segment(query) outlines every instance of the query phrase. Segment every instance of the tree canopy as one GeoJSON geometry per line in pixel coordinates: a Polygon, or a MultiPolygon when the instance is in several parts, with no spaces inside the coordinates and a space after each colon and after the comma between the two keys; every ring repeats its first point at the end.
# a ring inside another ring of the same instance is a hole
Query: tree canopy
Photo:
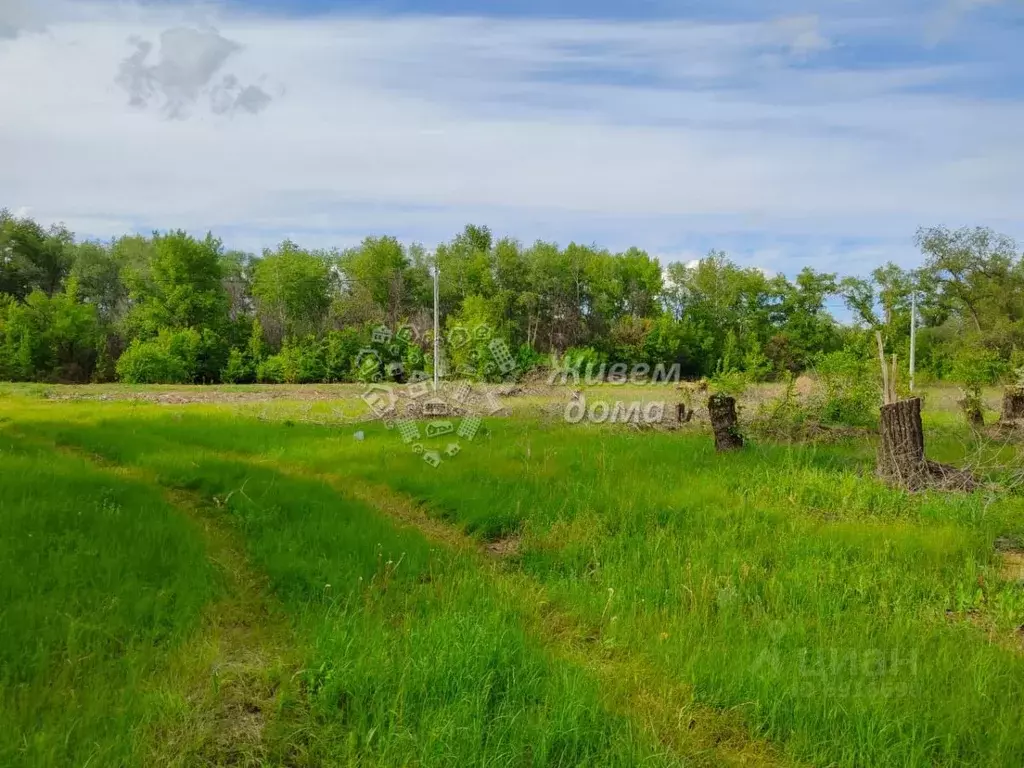
{"type": "Polygon", "coordinates": [[[512,349],[524,368],[553,353],[631,364],[679,364],[687,376],[706,376],[722,370],[746,370],[766,377],[811,369],[823,355],[842,349],[867,357],[874,330],[883,330],[888,347],[904,353],[908,344],[911,298],[916,295],[920,323],[919,368],[948,376],[963,347],[982,348],[1005,367],[1024,361],[1024,263],[1014,240],[984,228],[923,228],[916,234],[923,261],[916,271],[886,263],[868,275],[842,277],[808,268],[790,278],[739,265],[717,250],[694,263],[665,265],[636,247],[617,254],[592,245],[496,239],[488,228],[472,225],[433,251],[386,236],[370,237],[348,250],[313,251],[288,240],[258,255],[227,251],[212,234],[200,239],[180,231],[121,237],[110,242],[78,241],[61,225],[50,228],[0,210],[0,377],[8,380],[217,382],[336,381],[357,379],[360,350],[375,348],[383,376],[430,364],[428,333],[432,319],[432,269],[440,268],[440,313],[444,330],[465,324],[484,325],[512,349]],[[841,299],[849,309],[850,322],[838,323],[826,306],[841,299]],[[390,338],[403,325],[420,329],[410,338],[390,338]]]}

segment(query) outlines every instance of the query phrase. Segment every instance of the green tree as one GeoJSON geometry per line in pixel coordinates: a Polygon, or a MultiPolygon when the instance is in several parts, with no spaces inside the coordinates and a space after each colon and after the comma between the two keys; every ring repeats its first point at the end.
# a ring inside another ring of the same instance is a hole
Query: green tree
{"type": "Polygon", "coordinates": [[[429,298],[432,294],[431,279],[423,250],[414,248],[409,252],[393,237],[365,238],[360,247],[343,252],[338,261],[342,276],[342,290],[336,313],[352,322],[385,322],[394,329],[402,319],[419,308],[430,305],[429,298]]]}
{"type": "Polygon", "coordinates": [[[253,265],[252,295],[255,301],[257,314],[266,332],[277,341],[290,336],[303,337],[324,332],[332,299],[332,257],[328,254],[304,251],[290,241],[284,241],[276,251],[266,251],[253,265]]]}
{"type": "Polygon", "coordinates": [[[146,269],[130,268],[128,272],[129,297],[133,305],[129,319],[129,327],[142,338],[155,336],[162,329],[206,329],[216,333],[223,331],[228,319],[228,298],[222,282],[221,242],[209,234],[204,240],[195,239],[181,230],[163,235],[155,234],[152,240],[152,254],[146,269]]]}
{"type": "Polygon", "coordinates": [[[0,292],[22,299],[34,290],[40,290],[51,296],[60,290],[68,273],[72,260],[73,237],[63,226],[57,225],[45,230],[36,222],[27,218],[16,218],[7,209],[0,209],[0,292]]]}
{"type": "Polygon", "coordinates": [[[921,271],[924,280],[934,293],[939,308],[945,312],[963,317],[975,331],[980,332],[993,327],[1002,317],[1014,323],[1024,319],[1024,268],[1020,263],[1015,240],[983,227],[967,228],[951,231],[943,226],[918,230],[916,241],[925,256],[925,265],[921,271]]]}
{"type": "Polygon", "coordinates": [[[98,242],[89,241],[78,244],[73,250],[73,258],[70,274],[77,281],[79,294],[83,302],[94,305],[101,320],[106,325],[112,324],[121,318],[127,305],[128,291],[122,275],[122,264],[115,250],[98,242]]]}
{"type": "Polygon", "coordinates": [[[8,297],[0,301],[0,371],[4,378],[16,380],[58,381],[72,383],[88,382],[97,362],[101,337],[95,307],[81,303],[78,299],[76,281],[70,280],[66,290],[51,296],[39,289],[34,290],[22,303],[8,297]]]}

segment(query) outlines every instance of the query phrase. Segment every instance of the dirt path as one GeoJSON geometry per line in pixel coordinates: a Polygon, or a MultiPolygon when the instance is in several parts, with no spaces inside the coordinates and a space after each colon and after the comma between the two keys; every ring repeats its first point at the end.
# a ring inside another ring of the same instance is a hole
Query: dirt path
{"type": "MultiPolygon", "coordinates": [[[[294,639],[282,608],[275,602],[265,578],[248,564],[241,541],[200,494],[160,486],[159,478],[140,468],[120,466],[76,448],[48,443],[46,447],[81,457],[115,477],[159,488],[167,501],[199,527],[211,559],[224,579],[224,596],[205,610],[201,627],[175,654],[165,673],[154,684],[154,690],[180,700],[173,716],[153,725],[147,739],[153,746],[150,764],[173,766],[215,765],[250,766],[301,764],[301,738],[266,738],[276,706],[299,667],[294,639]]],[[[507,564],[514,547],[488,545],[433,517],[415,499],[387,487],[336,474],[317,472],[303,466],[236,452],[214,452],[222,459],[273,470],[289,477],[325,483],[340,495],[359,500],[384,514],[398,526],[412,528],[437,545],[471,554],[493,587],[515,605],[525,627],[556,658],[586,670],[600,682],[606,708],[629,719],[685,764],[699,766],[791,766],[774,744],[751,738],[739,713],[715,709],[696,702],[689,687],[672,681],[643,658],[608,649],[601,641],[601,628],[555,604],[541,584],[507,564]]]]}
{"type": "MultiPolygon", "coordinates": [[[[167,703],[167,716],[147,725],[142,741],[147,743],[145,764],[165,766],[264,766],[270,754],[266,736],[279,701],[299,667],[295,651],[297,646],[283,609],[272,596],[266,577],[249,565],[241,542],[201,495],[162,486],[156,477],[142,469],[114,464],[104,457],[18,432],[19,439],[87,461],[97,470],[118,480],[144,484],[160,491],[165,501],[186,516],[198,530],[221,581],[221,596],[203,611],[199,628],[173,653],[166,667],[146,688],[167,703]]],[[[279,748],[274,756],[283,766],[293,763],[279,748]]]]}
{"type": "Polygon", "coordinates": [[[793,766],[772,743],[751,738],[740,714],[708,707],[695,701],[689,687],[672,681],[642,658],[630,658],[607,650],[601,643],[601,630],[553,603],[540,583],[507,565],[505,547],[496,548],[461,532],[458,528],[432,518],[418,501],[388,487],[333,473],[320,473],[299,465],[238,453],[218,453],[222,458],[271,469],[289,477],[324,482],[340,495],[359,500],[386,515],[399,526],[414,528],[436,545],[472,553],[488,576],[493,589],[508,596],[517,609],[529,634],[542,642],[556,658],[586,669],[599,680],[608,709],[637,723],[648,735],[690,765],[769,766],[793,766]]]}
{"type": "Polygon", "coordinates": [[[177,652],[169,678],[182,680],[187,704],[179,721],[157,731],[153,740],[157,747],[156,764],[189,766],[206,764],[240,766],[265,766],[271,748],[266,735],[281,701],[301,665],[296,653],[297,643],[284,612],[271,593],[266,577],[250,566],[233,531],[228,530],[198,494],[164,489],[165,499],[188,516],[202,530],[209,557],[224,579],[225,595],[204,613],[202,628],[177,652]]]}

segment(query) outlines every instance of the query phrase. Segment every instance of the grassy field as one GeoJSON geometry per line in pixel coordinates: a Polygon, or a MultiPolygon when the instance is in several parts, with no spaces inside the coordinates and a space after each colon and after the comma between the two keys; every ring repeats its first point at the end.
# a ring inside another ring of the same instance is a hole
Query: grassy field
{"type": "MultiPolygon", "coordinates": [[[[0,766],[653,765],[1020,766],[1024,748],[1024,588],[995,544],[1024,543],[1024,497],[994,487],[974,494],[902,494],[872,478],[875,446],[866,436],[813,445],[754,442],[740,454],[717,456],[705,427],[643,432],[607,425],[565,425],[527,396],[511,418],[488,418],[478,436],[435,470],[379,423],[357,424],[364,407],[355,389],[0,388],[0,723],[0,766]]],[[[1017,447],[984,444],[964,431],[937,391],[926,415],[931,457],[972,464],[994,478],[1020,457],[1017,447]]]]}

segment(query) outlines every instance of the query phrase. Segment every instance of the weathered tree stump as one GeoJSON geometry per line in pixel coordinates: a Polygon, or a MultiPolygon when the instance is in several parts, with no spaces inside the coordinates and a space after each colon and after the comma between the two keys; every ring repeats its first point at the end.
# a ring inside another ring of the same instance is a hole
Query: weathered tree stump
{"type": "Polygon", "coordinates": [[[969,491],[977,487],[977,481],[971,472],[925,459],[920,397],[884,404],[881,409],[881,444],[878,456],[878,474],[892,485],[913,491],[927,488],[969,491]]]}
{"type": "Polygon", "coordinates": [[[1002,412],[1000,418],[1000,425],[1010,427],[1020,427],[1024,426],[1024,387],[1015,386],[1005,388],[1002,406],[1002,412]]]}
{"type": "Polygon", "coordinates": [[[735,398],[719,394],[710,397],[708,405],[712,427],[715,435],[715,446],[717,451],[722,452],[740,449],[744,446],[744,441],[738,427],[738,421],[735,398]]]}
{"type": "Polygon", "coordinates": [[[924,441],[921,414],[921,401],[918,397],[883,405],[881,409],[881,446],[878,458],[878,473],[893,484],[913,490],[921,487],[923,476],[926,472],[924,453],[924,441]]]}

